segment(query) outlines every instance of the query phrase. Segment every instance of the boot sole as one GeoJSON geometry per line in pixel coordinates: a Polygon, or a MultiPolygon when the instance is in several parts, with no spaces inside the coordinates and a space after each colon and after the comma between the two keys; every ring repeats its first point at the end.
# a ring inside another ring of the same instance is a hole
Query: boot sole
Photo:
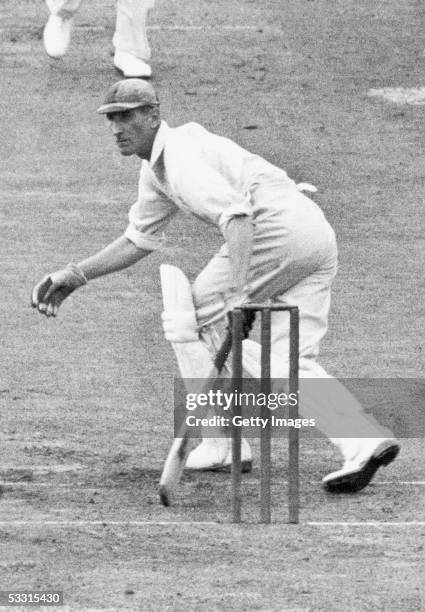
{"type": "Polygon", "coordinates": [[[324,488],[327,492],[334,493],[354,493],[359,491],[366,487],[371,481],[379,467],[389,465],[398,455],[400,448],[398,445],[394,444],[384,450],[376,456],[372,456],[366,464],[358,471],[343,475],[323,484],[324,488]]]}

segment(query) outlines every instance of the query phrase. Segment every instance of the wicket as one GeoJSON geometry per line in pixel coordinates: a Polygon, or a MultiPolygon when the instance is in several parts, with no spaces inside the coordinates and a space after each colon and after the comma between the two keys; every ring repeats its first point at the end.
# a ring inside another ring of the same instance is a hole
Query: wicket
{"type": "MultiPolygon", "coordinates": [[[[243,375],[242,362],[242,350],[244,311],[251,310],[261,313],[261,393],[270,394],[271,372],[271,314],[275,311],[288,311],[290,318],[289,377],[289,393],[294,393],[298,396],[299,358],[299,309],[295,306],[274,304],[269,305],[259,304],[248,304],[234,310],[232,327],[233,337],[233,379],[234,387],[241,391],[243,375]]],[[[261,406],[261,417],[267,419],[267,427],[261,430],[260,449],[260,523],[271,523],[271,437],[270,412],[268,406],[261,406]]],[[[289,441],[288,480],[288,522],[297,524],[299,520],[299,429],[290,426],[288,437],[289,441]]],[[[240,523],[241,519],[242,498],[241,489],[241,442],[242,436],[241,427],[232,425],[232,512],[233,522],[240,523]]],[[[294,419],[298,418],[298,403],[289,406],[289,418],[294,419]]],[[[233,416],[241,416],[241,408],[233,404],[233,416]]]]}

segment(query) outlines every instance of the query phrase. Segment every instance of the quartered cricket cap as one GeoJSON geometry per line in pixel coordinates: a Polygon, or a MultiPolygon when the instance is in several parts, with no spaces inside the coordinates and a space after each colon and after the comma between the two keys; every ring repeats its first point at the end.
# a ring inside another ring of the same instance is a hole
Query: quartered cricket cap
{"type": "Polygon", "coordinates": [[[119,112],[140,107],[151,106],[159,106],[159,101],[153,86],[146,80],[135,78],[128,78],[120,81],[111,86],[107,93],[103,104],[96,111],[101,114],[119,112]]]}

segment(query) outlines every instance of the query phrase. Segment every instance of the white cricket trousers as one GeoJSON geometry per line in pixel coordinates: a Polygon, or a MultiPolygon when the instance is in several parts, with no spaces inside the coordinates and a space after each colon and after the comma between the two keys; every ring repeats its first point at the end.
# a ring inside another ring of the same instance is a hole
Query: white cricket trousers
{"type": "MultiPolygon", "coordinates": [[[[254,220],[255,226],[254,248],[251,261],[249,283],[252,288],[250,299],[258,303],[268,299],[298,306],[300,313],[300,379],[327,379],[324,384],[312,381],[300,381],[300,415],[315,419],[317,428],[337,446],[346,460],[350,460],[365,449],[376,447],[376,440],[393,435],[365,412],[354,396],[337,380],[328,374],[317,362],[320,342],[327,332],[332,282],[337,270],[337,250],[334,232],[317,205],[297,190],[284,184],[273,183],[256,188],[252,195],[260,212],[254,220]]],[[[216,320],[218,311],[223,307],[223,298],[230,285],[230,269],[227,245],[224,245],[199,275],[193,285],[194,300],[202,335],[208,345],[217,348],[217,331],[221,326],[209,325],[208,320],[216,320]]],[[[272,348],[271,365],[273,378],[287,378],[289,370],[289,312],[273,312],[272,317],[272,348]]],[[[246,340],[254,351],[259,361],[260,345],[246,340]]]]}
{"type": "MultiPolygon", "coordinates": [[[[116,27],[113,39],[113,45],[117,50],[126,52],[145,61],[150,59],[151,52],[147,37],[146,28],[146,21],[148,12],[154,5],[155,0],[117,0],[116,27]]],[[[77,11],[82,0],[45,0],[51,14],[63,17],[72,17],[77,11]]]]}

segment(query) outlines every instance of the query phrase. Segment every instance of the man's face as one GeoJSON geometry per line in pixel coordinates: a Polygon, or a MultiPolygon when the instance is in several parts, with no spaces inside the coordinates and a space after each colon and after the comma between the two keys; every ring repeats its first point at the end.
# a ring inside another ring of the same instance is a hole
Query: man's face
{"type": "Polygon", "coordinates": [[[141,107],[118,112],[108,113],[107,118],[110,122],[111,128],[116,140],[117,145],[122,155],[129,156],[136,154],[143,159],[150,159],[153,143],[159,124],[159,116],[158,109],[154,107],[141,107]]]}

